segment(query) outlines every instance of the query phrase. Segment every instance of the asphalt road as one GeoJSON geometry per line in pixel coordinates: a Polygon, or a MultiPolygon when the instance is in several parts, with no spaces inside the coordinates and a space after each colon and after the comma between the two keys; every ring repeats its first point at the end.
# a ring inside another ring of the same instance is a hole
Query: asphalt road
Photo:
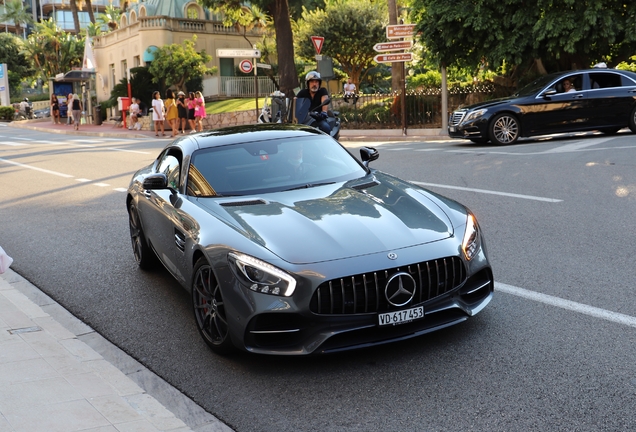
{"type": "MultiPolygon", "coordinates": [[[[466,323],[412,340],[350,353],[308,358],[282,358],[239,354],[222,358],[211,353],[197,333],[186,292],[163,271],[143,272],[136,268],[131,252],[124,192],[133,171],[153,160],[167,141],[131,140],[55,135],[0,126],[0,243],[16,259],[12,267],[70,311],[237,431],[627,431],[636,430],[636,310],[634,258],[636,250],[636,135],[623,133],[613,137],[590,135],[533,140],[506,147],[468,145],[461,141],[374,144],[382,154],[372,166],[418,183],[464,203],[475,212],[484,232],[497,283],[494,300],[484,311],[466,323]]],[[[346,144],[356,155],[358,143],[346,144]]]]}

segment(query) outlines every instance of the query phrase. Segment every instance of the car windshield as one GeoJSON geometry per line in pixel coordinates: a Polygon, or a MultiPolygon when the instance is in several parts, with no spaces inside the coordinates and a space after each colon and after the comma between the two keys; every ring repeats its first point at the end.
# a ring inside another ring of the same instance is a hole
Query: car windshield
{"type": "Polygon", "coordinates": [[[192,155],[187,187],[189,195],[205,197],[247,195],[313,187],[326,184],[347,181],[364,176],[368,173],[364,167],[333,139],[325,136],[316,135],[308,137],[261,141],[228,145],[198,150],[192,155]]]}
{"type": "Polygon", "coordinates": [[[524,87],[517,92],[514,96],[530,96],[535,94],[542,90],[558,76],[554,74],[550,74],[539,78],[524,87]]]}

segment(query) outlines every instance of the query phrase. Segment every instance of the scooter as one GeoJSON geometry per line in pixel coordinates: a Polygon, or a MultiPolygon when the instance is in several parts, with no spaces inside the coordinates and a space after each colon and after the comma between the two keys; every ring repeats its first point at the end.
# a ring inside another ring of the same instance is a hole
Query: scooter
{"type": "Polygon", "coordinates": [[[265,101],[258,119],[258,123],[267,123],[271,122],[278,123],[291,123],[290,113],[291,114],[290,106],[292,102],[289,98],[285,98],[285,94],[279,91],[276,91],[269,96],[265,98],[265,101]],[[271,97],[271,104],[269,101],[269,97],[271,97]]]}
{"type": "MultiPolygon", "coordinates": [[[[296,104],[295,113],[299,123],[311,126],[317,128],[317,124],[322,107],[331,103],[331,99],[329,98],[325,99],[322,103],[311,111],[309,109],[311,102],[310,98],[300,98],[295,100],[296,104]]],[[[330,136],[338,141],[341,123],[339,116],[339,112],[337,111],[328,110],[326,122],[331,126],[330,136]]]]}

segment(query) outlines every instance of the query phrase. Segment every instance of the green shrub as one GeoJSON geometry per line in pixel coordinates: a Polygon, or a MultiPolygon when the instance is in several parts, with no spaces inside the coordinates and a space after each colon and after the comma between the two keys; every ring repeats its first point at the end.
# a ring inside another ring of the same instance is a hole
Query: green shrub
{"type": "Polygon", "coordinates": [[[15,109],[11,106],[0,106],[0,119],[5,120],[13,120],[15,109]]]}

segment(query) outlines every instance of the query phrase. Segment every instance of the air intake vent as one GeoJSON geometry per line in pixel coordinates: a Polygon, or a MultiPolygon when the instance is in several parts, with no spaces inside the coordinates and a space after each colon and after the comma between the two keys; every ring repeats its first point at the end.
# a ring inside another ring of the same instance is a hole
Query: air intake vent
{"type": "Polygon", "coordinates": [[[267,202],[261,199],[256,199],[252,200],[232,201],[224,202],[220,203],[221,206],[228,207],[246,206],[267,204],[267,202]]]}

